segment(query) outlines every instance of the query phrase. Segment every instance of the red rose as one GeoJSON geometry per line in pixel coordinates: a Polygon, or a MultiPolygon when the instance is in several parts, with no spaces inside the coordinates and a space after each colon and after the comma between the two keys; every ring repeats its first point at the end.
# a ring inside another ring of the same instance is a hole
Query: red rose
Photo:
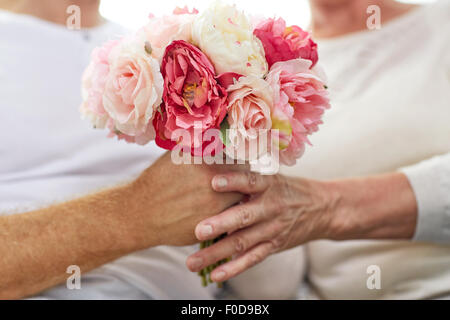
{"type": "Polygon", "coordinates": [[[262,42],[265,52],[266,58],[270,67],[275,63],[281,61],[285,61],[300,58],[312,61],[311,69],[318,61],[317,45],[311,38],[309,33],[296,26],[286,27],[286,22],[280,18],[276,20],[272,19],[268,19],[259,24],[254,31],[254,33],[262,42]]]}
{"type": "Polygon", "coordinates": [[[226,115],[227,110],[226,106],[227,94],[226,89],[220,84],[215,75],[214,67],[205,54],[196,47],[182,40],[174,41],[166,48],[161,67],[164,82],[163,105],[153,121],[156,132],[156,142],[160,147],[170,150],[180,143],[185,147],[190,147],[193,155],[202,155],[203,149],[208,143],[200,143],[206,130],[213,128],[218,128],[226,115]],[[178,129],[183,129],[188,135],[190,141],[179,140],[179,132],[174,132],[178,129]]]}

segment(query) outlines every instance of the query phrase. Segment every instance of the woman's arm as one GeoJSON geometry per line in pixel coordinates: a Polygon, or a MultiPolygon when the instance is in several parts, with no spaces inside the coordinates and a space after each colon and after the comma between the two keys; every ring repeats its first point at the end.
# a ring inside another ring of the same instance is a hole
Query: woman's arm
{"type": "MultiPolygon", "coordinates": [[[[0,217],[0,299],[16,299],[35,294],[64,281],[69,276],[66,272],[68,265],[78,265],[83,273],[134,251],[163,244],[168,245],[185,245],[197,242],[194,233],[195,225],[203,219],[221,211],[240,200],[242,196],[236,193],[219,194],[211,188],[210,182],[214,175],[225,171],[224,166],[193,165],[173,165],[170,155],[166,154],[150,167],[135,181],[127,185],[110,189],[51,207],[31,212],[0,217]]],[[[227,166],[228,170],[239,168],[227,166]]]]}
{"type": "Polygon", "coordinates": [[[417,208],[415,196],[406,176],[402,172],[370,177],[339,180],[326,182],[280,176],[263,176],[252,173],[243,174],[233,173],[214,177],[213,186],[216,191],[234,190],[253,195],[247,203],[229,209],[217,216],[207,219],[199,224],[196,229],[197,238],[201,240],[211,239],[225,232],[232,232],[230,236],[212,246],[200,251],[188,258],[187,265],[192,271],[196,271],[214,262],[232,255],[238,256],[233,260],[213,271],[212,278],[216,281],[224,281],[240,273],[265,259],[270,254],[291,248],[312,240],[323,239],[341,240],[360,239],[410,239],[414,233],[417,217],[417,208]]]}
{"type": "Polygon", "coordinates": [[[418,206],[418,214],[417,225],[413,240],[423,242],[428,242],[440,244],[450,244],[450,153],[444,155],[438,156],[409,167],[400,170],[407,176],[414,191],[418,206]]]}

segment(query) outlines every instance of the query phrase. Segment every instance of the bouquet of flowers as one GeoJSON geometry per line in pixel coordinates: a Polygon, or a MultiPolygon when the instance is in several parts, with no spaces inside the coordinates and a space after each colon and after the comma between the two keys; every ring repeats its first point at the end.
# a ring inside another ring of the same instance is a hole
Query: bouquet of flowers
{"type": "MultiPolygon", "coordinates": [[[[293,165],[303,153],[310,134],[318,130],[324,110],[330,107],[324,75],[318,65],[317,45],[308,33],[297,26],[286,26],[284,19],[261,19],[251,18],[234,6],[217,1],[201,14],[197,10],[175,9],[172,15],[157,17],[150,15],[148,24],[133,34],[106,43],[93,51],[91,61],[83,75],[81,114],[97,128],[108,128],[110,136],[143,146],[153,140],[162,148],[202,158],[209,157],[223,158],[223,152],[230,158],[246,161],[254,161],[268,155],[277,157],[282,164],[293,165]]],[[[203,279],[211,269],[201,271],[203,279]]]]}

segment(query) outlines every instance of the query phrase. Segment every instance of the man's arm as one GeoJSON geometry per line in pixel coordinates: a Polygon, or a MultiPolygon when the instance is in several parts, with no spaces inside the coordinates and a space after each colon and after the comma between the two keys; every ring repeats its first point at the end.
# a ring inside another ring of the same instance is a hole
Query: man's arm
{"type": "MultiPolygon", "coordinates": [[[[137,210],[135,206],[128,206],[130,198],[133,194],[131,186],[123,186],[37,211],[22,214],[0,217],[0,268],[1,272],[0,283],[0,298],[13,299],[34,294],[64,281],[68,276],[66,272],[67,267],[71,265],[77,265],[85,272],[137,249],[137,242],[131,238],[131,224],[124,221],[128,215],[123,210],[137,210]]],[[[152,246],[159,245],[155,230],[149,229],[147,245],[152,246]]]]}
{"type": "MultiPolygon", "coordinates": [[[[173,165],[169,154],[167,154],[145,171],[135,182],[47,208],[26,213],[0,217],[0,298],[13,299],[32,295],[64,281],[68,276],[66,270],[69,265],[78,265],[83,273],[122,256],[138,250],[163,244],[174,245],[185,245],[197,242],[193,231],[196,224],[203,219],[221,211],[240,200],[241,196],[235,193],[220,194],[212,190],[210,182],[213,176],[223,170],[218,166],[194,165],[173,165]]],[[[230,170],[233,166],[223,166],[230,170]]]]}

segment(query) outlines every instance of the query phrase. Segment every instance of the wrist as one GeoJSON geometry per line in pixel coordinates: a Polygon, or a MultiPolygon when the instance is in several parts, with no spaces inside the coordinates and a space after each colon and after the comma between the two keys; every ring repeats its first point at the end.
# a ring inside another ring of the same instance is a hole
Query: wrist
{"type": "Polygon", "coordinates": [[[341,196],[337,187],[334,182],[329,182],[299,178],[288,179],[293,196],[295,200],[291,206],[297,211],[298,220],[296,234],[298,239],[295,241],[299,244],[313,240],[328,239],[335,239],[336,235],[335,221],[337,221],[336,214],[337,209],[341,204],[341,196]],[[305,231],[305,225],[309,227],[305,231]]]}
{"type": "Polygon", "coordinates": [[[348,212],[348,203],[345,202],[345,189],[340,181],[317,181],[321,191],[322,202],[324,203],[322,216],[324,216],[322,220],[323,230],[320,239],[339,240],[343,240],[349,236],[352,228],[345,217],[346,216],[345,212],[348,212]]]}
{"type": "Polygon", "coordinates": [[[127,227],[126,237],[134,251],[161,245],[163,244],[160,235],[157,216],[155,208],[162,210],[162,203],[158,203],[158,193],[149,181],[140,177],[133,182],[123,187],[124,200],[122,206],[122,217],[118,220],[129,227],[127,227]]]}
{"type": "Polygon", "coordinates": [[[393,173],[373,177],[346,179],[326,182],[330,194],[335,203],[333,207],[334,212],[331,216],[329,232],[329,238],[335,240],[370,239],[410,239],[414,234],[417,216],[417,211],[415,198],[406,177],[400,173],[393,173]]]}
{"type": "Polygon", "coordinates": [[[327,232],[327,239],[334,240],[347,240],[357,238],[357,234],[358,234],[364,231],[360,230],[362,224],[358,221],[356,212],[358,207],[356,199],[358,195],[354,193],[357,191],[357,185],[348,180],[335,180],[333,181],[328,181],[324,182],[325,188],[327,190],[327,194],[329,213],[329,222],[327,232]]]}

